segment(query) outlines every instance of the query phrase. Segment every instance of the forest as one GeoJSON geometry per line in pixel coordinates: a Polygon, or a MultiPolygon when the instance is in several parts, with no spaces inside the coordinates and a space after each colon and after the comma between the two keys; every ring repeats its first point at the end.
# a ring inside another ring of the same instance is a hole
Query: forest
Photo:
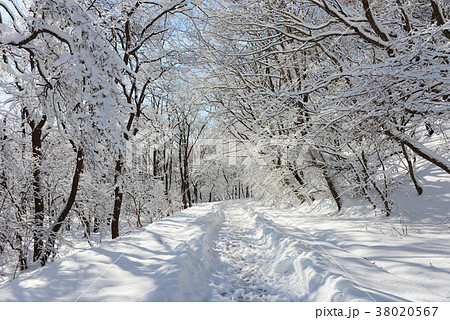
{"type": "Polygon", "coordinates": [[[22,272],[39,268],[63,256],[66,251],[80,241],[93,246],[105,239],[114,239],[198,203],[233,199],[252,198],[272,206],[293,206],[330,199],[339,213],[351,199],[362,199],[387,219],[401,213],[392,196],[394,192],[413,192],[418,195],[425,194],[417,161],[421,159],[450,175],[449,141],[450,93],[450,4],[448,0],[7,0],[0,1],[0,282],[17,277],[22,272]]]}

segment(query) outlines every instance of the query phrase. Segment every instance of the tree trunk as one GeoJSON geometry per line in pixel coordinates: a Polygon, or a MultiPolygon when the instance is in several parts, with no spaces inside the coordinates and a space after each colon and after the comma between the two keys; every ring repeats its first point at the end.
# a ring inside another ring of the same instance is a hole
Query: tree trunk
{"type": "Polygon", "coordinates": [[[238,199],[242,198],[241,197],[241,185],[239,180],[238,182],[238,199]]]}
{"type": "Polygon", "coordinates": [[[114,202],[113,215],[111,223],[111,231],[112,239],[119,237],[119,219],[121,211],[121,207],[123,199],[122,183],[121,179],[122,169],[123,168],[122,157],[120,156],[116,162],[115,173],[115,183],[116,185],[114,191],[114,202]]]}
{"type": "Polygon", "coordinates": [[[419,195],[421,195],[423,193],[423,189],[422,188],[419,184],[415,176],[414,172],[414,168],[412,163],[409,157],[404,143],[401,143],[402,152],[406,160],[407,161],[409,174],[413,183],[418,194],[419,195]]]}
{"type": "Polygon", "coordinates": [[[194,200],[197,204],[198,202],[198,188],[196,183],[193,183],[194,200]]]}
{"type": "Polygon", "coordinates": [[[33,251],[33,262],[37,261],[41,255],[43,249],[44,243],[43,239],[44,235],[43,231],[44,213],[44,205],[41,193],[41,175],[42,153],[41,149],[42,145],[42,129],[46,121],[46,116],[43,116],[40,122],[36,126],[34,120],[29,121],[29,123],[32,128],[32,153],[34,161],[33,176],[33,183],[34,211],[33,234],[33,240],[34,244],[33,251]]]}
{"type": "Polygon", "coordinates": [[[24,251],[23,240],[22,236],[17,233],[16,234],[16,239],[18,243],[18,247],[17,249],[19,253],[19,270],[22,271],[26,270],[28,268],[27,257],[24,251]]]}
{"type": "Polygon", "coordinates": [[[186,193],[187,203],[189,207],[192,207],[192,196],[190,191],[190,187],[189,178],[187,177],[185,177],[186,193]]]}
{"type": "Polygon", "coordinates": [[[186,190],[186,186],[184,176],[182,153],[182,152],[181,148],[182,144],[180,140],[180,147],[178,151],[179,164],[180,170],[181,190],[182,201],[183,205],[183,209],[186,209],[187,207],[186,190]]]}
{"type": "Polygon", "coordinates": [[[158,174],[157,153],[156,147],[153,151],[153,175],[155,178],[158,174]]]}
{"type": "MultiPolygon", "coordinates": [[[[189,207],[192,207],[192,197],[190,189],[189,175],[188,148],[188,142],[187,142],[185,144],[185,149],[184,153],[183,162],[184,171],[183,171],[185,187],[186,199],[189,207]]],[[[186,139],[186,142],[188,139],[189,135],[186,139]]]]}
{"type": "Polygon", "coordinates": [[[336,189],[333,181],[326,168],[325,160],[324,159],[321,153],[313,147],[311,147],[311,150],[314,160],[315,158],[316,164],[322,171],[322,173],[329,189],[332,196],[334,200],[335,201],[339,212],[342,208],[342,201],[336,189]]]}
{"type": "Polygon", "coordinates": [[[94,221],[93,230],[94,233],[98,233],[100,230],[100,224],[99,219],[98,217],[94,217],[94,221]]]}
{"type": "MultiPolygon", "coordinates": [[[[432,14],[432,18],[436,21],[438,26],[442,26],[445,25],[446,21],[446,20],[443,14],[442,9],[439,4],[436,0],[430,0],[431,5],[433,13],[432,14]]],[[[449,40],[450,38],[450,30],[446,29],[442,29],[443,33],[449,40]]]]}
{"type": "Polygon", "coordinates": [[[77,154],[76,165],[74,175],[72,181],[71,191],[67,201],[56,222],[51,229],[48,238],[46,246],[45,251],[43,251],[40,257],[40,262],[42,266],[45,265],[48,259],[53,252],[57,234],[62,226],[70,211],[75,202],[78,190],[79,180],[84,168],[84,157],[83,150],[79,147],[77,154]]]}
{"type": "Polygon", "coordinates": [[[90,239],[90,226],[91,226],[89,218],[88,218],[81,212],[80,214],[79,212],[80,221],[81,219],[84,229],[84,238],[90,239]]]}
{"type": "Polygon", "coordinates": [[[169,175],[168,173],[169,167],[169,162],[166,158],[166,148],[164,145],[163,154],[163,160],[164,178],[164,184],[165,188],[164,191],[166,198],[168,198],[169,190],[169,183],[168,179],[169,175]]]}

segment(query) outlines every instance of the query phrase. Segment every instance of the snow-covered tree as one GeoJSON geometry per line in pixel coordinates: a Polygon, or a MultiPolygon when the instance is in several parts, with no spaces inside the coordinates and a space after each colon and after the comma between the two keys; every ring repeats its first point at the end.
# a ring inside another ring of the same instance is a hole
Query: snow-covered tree
{"type": "MultiPolygon", "coordinates": [[[[147,112],[147,118],[152,117],[155,112],[151,103],[153,89],[157,87],[156,83],[166,72],[172,68],[176,60],[176,54],[168,43],[172,27],[169,15],[181,13],[188,3],[184,0],[150,1],[141,1],[129,0],[116,2],[118,1],[84,1],[84,6],[89,13],[96,17],[96,21],[103,28],[106,38],[113,49],[130,71],[117,79],[122,91],[123,96],[132,107],[124,119],[125,125],[121,128],[123,132],[123,138],[128,141],[141,129],[147,129],[143,115],[147,112]]],[[[124,193],[126,164],[125,154],[117,154],[115,166],[114,180],[115,185],[114,194],[114,203],[111,226],[112,238],[119,237],[119,223],[124,193]]]]}
{"type": "Polygon", "coordinates": [[[446,21],[447,9],[441,1],[339,1],[323,0],[301,1],[266,1],[250,0],[241,2],[227,1],[211,1],[206,9],[209,25],[204,37],[209,54],[204,55],[211,63],[210,72],[216,79],[221,98],[218,104],[235,135],[257,146],[259,142],[280,137],[296,142],[299,152],[279,162],[276,148],[269,148],[271,152],[259,151],[267,156],[273,171],[283,169],[284,184],[305,200],[325,187],[336,203],[339,210],[342,206],[341,195],[351,195],[354,190],[364,193],[366,187],[376,194],[387,215],[391,211],[388,198],[391,189],[379,187],[393,185],[391,170],[402,166],[403,160],[418,193],[423,192],[415,175],[410,153],[420,156],[449,173],[449,161],[426,147],[423,132],[426,128],[430,134],[444,121],[448,120],[448,93],[445,89],[448,85],[448,25],[446,21]],[[360,165],[362,158],[367,159],[366,170],[357,174],[361,177],[369,173],[371,180],[350,179],[348,174],[360,165]]]}
{"type": "Polygon", "coordinates": [[[20,135],[23,154],[31,165],[31,188],[34,205],[32,212],[33,260],[44,265],[52,253],[60,230],[75,204],[83,171],[94,169],[98,162],[99,149],[106,148],[113,154],[119,151],[122,137],[119,130],[124,113],[128,110],[127,103],[122,97],[116,81],[123,73],[128,72],[127,68],[111,49],[89,16],[73,1],[38,1],[25,8],[3,6],[5,16],[2,20],[0,40],[3,56],[1,64],[3,73],[2,88],[7,98],[2,107],[5,121],[13,119],[20,129],[11,133],[18,139],[20,135]],[[61,189],[60,199],[56,202],[46,199],[47,188],[53,188],[52,175],[60,164],[64,170],[68,168],[74,174],[61,189]],[[55,153],[57,146],[66,156],[59,161],[55,153]]]}

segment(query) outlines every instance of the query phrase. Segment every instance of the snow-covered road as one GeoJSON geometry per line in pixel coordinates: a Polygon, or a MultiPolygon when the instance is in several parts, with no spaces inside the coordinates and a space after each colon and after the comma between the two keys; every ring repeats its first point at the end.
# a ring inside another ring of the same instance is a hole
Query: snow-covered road
{"type": "Polygon", "coordinates": [[[368,221],[338,219],[291,210],[269,209],[246,199],[197,205],[173,217],[164,219],[126,236],[74,254],[0,286],[0,301],[411,301],[450,301],[448,285],[450,266],[448,259],[448,249],[436,250],[438,245],[449,240],[448,232],[428,238],[421,234],[420,240],[426,243],[414,250],[414,244],[418,239],[412,236],[396,240],[380,232],[362,228],[368,221]],[[393,261],[382,267],[381,251],[393,261]],[[428,268],[431,259],[436,266],[428,268]],[[405,252],[412,256],[406,259],[405,252]],[[400,259],[395,262],[395,254],[400,259]],[[395,252],[397,242],[399,250],[395,252]]]}
{"type": "MultiPolygon", "coordinates": [[[[326,272],[327,263],[320,254],[315,253],[304,242],[289,235],[287,231],[265,218],[244,202],[238,202],[218,205],[224,217],[222,226],[219,231],[215,243],[215,252],[217,256],[216,268],[212,271],[213,289],[213,300],[224,301],[300,301],[317,300],[344,301],[349,298],[339,287],[346,290],[354,287],[349,283],[345,284],[343,277],[326,272]]],[[[364,297],[364,293],[358,292],[358,297],[367,300],[370,296],[364,297]]]]}
{"type": "MultiPolygon", "coordinates": [[[[450,299],[422,285],[413,277],[405,278],[404,274],[400,275],[391,273],[378,266],[367,258],[355,254],[339,246],[332,241],[324,241],[302,229],[301,224],[295,220],[295,215],[283,210],[261,210],[242,200],[242,202],[225,202],[218,205],[218,210],[223,216],[221,226],[214,244],[214,252],[217,260],[212,274],[213,300],[218,301],[408,301],[438,301],[450,299]],[[280,223],[275,223],[273,219],[278,219],[280,223]]],[[[448,274],[448,269],[440,275],[445,284],[448,274]]],[[[334,232],[340,232],[337,228],[334,232]]]]}
{"type": "Polygon", "coordinates": [[[273,252],[269,252],[267,240],[260,230],[254,228],[253,220],[250,215],[246,206],[240,207],[237,203],[221,208],[224,216],[223,223],[218,233],[214,245],[217,262],[212,274],[212,284],[214,296],[213,300],[238,301],[258,301],[293,300],[299,299],[298,293],[285,286],[282,276],[273,272],[274,259],[273,252]]]}

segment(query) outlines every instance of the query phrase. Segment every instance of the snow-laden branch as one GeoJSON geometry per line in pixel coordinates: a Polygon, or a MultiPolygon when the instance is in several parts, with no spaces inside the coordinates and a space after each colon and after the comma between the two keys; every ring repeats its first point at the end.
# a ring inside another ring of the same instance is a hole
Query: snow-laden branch
{"type": "Polygon", "coordinates": [[[56,27],[48,25],[44,26],[36,27],[31,34],[27,35],[23,35],[19,33],[12,34],[10,33],[0,38],[0,45],[6,45],[22,47],[28,44],[32,41],[36,39],[40,34],[48,34],[56,38],[67,45],[71,53],[73,53],[74,44],[71,38],[65,33],[60,30],[56,27]]]}
{"type": "Polygon", "coordinates": [[[386,129],[382,132],[394,140],[402,143],[406,145],[415,153],[421,157],[434,164],[449,174],[450,174],[450,161],[427,148],[413,139],[393,128],[389,128],[391,129],[386,129]]]}

